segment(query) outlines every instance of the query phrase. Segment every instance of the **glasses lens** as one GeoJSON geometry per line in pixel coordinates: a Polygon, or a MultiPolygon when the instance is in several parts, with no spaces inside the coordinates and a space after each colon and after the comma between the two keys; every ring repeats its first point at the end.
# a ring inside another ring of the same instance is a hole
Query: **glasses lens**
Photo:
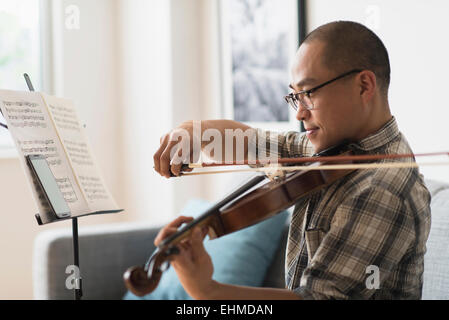
{"type": "Polygon", "coordinates": [[[313,103],[309,95],[307,94],[298,94],[298,98],[301,104],[305,109],[310,110],[314,108],[313,103]]]}
{"type": "Polygon", "coordinates": [[[288,104],[296,111],[298,110],[298,101],[291,95],[290,95],[285,98],[285,99],[288,104]]]}
{"type": "Polygon", "coordinates": [[[290,95],[286,97],[286,100],[292,108],[296,111],[298,111],[300,105],[305,109],[310,110],[314,108],[311,98],[306,94],[290,94],[290,95]]]}

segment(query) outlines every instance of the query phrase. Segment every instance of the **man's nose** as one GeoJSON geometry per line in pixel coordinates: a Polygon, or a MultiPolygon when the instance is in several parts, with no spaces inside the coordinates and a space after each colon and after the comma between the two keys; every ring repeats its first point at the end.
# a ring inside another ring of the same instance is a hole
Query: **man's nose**
{"type": "Polygon", "coordinates": [[[301,106],[300,105],[296,114],[296,119],[299,121],[303,121],[307,119],[310,115],[310,111],[301,106]]]}

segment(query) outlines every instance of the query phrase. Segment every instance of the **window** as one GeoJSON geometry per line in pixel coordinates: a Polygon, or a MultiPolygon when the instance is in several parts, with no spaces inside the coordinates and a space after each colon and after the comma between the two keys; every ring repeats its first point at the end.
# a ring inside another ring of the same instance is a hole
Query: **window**
{"type": "MultiPolygon", "coordinates": [[[[28,90],[22,74],[26,73],[30,74],[35,88],[41,88],[42,74],[40,10],[41,1],[35,0],[0,0],[0,89],[19,90],[28,90]]],[[[13,143],[9,133],[6,129],[0,127],[0,153],[4,154],[6,149],[13,150],[13,143]]],[[[4,120],[0,113],[0,121],[4,123],[4,120]]]]}

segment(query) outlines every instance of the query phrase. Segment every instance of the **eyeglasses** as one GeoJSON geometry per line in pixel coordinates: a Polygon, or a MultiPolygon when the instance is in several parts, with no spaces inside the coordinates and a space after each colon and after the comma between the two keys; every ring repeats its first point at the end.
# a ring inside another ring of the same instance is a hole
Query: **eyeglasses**
{"type": "Polygon", "coordinates": [[[310,95],[314,92],[323,87],[335,81],[354,73],[358,73],[363,70],[358,69],[354,69],[349,71],[334,78],[311,89],[307,90],[300,91],[297,93],[291,93],[284,98],[289,105],[297,112],[299,108],[299,104],[308,111],[314,109],[314,105],[310,95]]]}

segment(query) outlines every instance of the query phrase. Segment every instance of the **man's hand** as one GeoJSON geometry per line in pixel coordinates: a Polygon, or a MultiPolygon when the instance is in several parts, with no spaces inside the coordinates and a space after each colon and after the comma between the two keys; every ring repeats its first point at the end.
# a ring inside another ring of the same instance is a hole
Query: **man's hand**
{"type": "MultiPolygon", "coordinates": [[[[195,299],[211,299],[226,300],[235,299],[239,300],[290,299],[300,299],[300,296],[287,289],[269,288],[250,287],[226,284],[220,283],[212,279],[213,271],[214,270],[211,258],[204,248],[203,243],[204,238],[207,233],[207,228],[201,228],[197,227],[193,231],[189,238],[184,240],[181,244],[176,245],[180,250],[179,254],[173,256],[170,261],[183,287],[190,296],[195,299]]],[[[180,216],[165,227],[160,231],[154,242],[157,247],[162,240],[176,232],[179,227],[184,223],[192,222],[193,218],[189,217],[180,216]]]]}
{"type": "MultiPolygon", "coordinates": [[[[213,154],[206,155],[214,160],[221,162],[225,162],[226,158],[225,152],[226,150],[226,131],[228,130],[232,132],[238,130],[245,133],[250,127],[239,122],[231,120],[205,120],[203,121],[186,121],[176,128],[161,137],[159,148],[153,157],[155,170],[161,175],[169,179],[172,175],[179,176],[183,164],[194,163],[198,161],[201,151],[211,141],[202,141],[203,133],[207,130],[213,130],[220,137],[213,137],[212,141],[217,144],[221,144],[221,152],[217,152],[220,156],[215,155],[215,149],[213,154]]],[[[236,159],[236,152],[233,150],[237,148],[234,136],[230,141],[232,149],[232,155],[228,155],[228,159],[239,160],[246,160],[248,155],[248,143],[244,141],[243,146],[243,159],[236,159]]],[[[191,169],[187,169],[184,171],[191,171],[191,169]]]]}
{"type": "Polygon", "coordinates": [[[160,142],[160,147],[154,155],[153,157],[155,170],[161,175],[167,178],[171,177],[172,175],[179,176],[183,162],[185,163],[194,162],[198,159],[200,150],[197,151],[197,154],[194,154],[193,149],[194,142],[193,125],[193,121],[188,121],[183,123],[178,127],[161,137],[160,142]]]}
{"type": "MultiPolygon", "coordinates": [[[[203,242],[204,238],[207,234],[208,228],[195,227],[192,232],[189,238],[176,245],[179,250],[179,254],[173,256],[170,260],[171,265],[174,269],[182,285],[186,291],[192,298],[199,299],[206,297],[216,283],[212,280],[213,270],[213,266],[211,258],[204,248],[203,242]]],[[[158,247],[162,240],[177,232],[178,228],[184,223],[192,222],[193,218],[189,217],[180,216],[161,230],[153,243],[158,247]]]]}

